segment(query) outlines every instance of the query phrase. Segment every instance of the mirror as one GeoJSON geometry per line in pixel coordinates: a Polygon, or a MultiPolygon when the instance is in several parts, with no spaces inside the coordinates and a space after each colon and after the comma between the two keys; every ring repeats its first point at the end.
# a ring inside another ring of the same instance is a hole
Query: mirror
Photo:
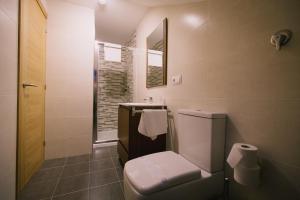
{"type": "Polygon", "coordinates": [[[147,72],[146,87],[149,88],[160,86],[167,85],[167,19],[164,19],[158,26],[147,38],[147,72]]]}

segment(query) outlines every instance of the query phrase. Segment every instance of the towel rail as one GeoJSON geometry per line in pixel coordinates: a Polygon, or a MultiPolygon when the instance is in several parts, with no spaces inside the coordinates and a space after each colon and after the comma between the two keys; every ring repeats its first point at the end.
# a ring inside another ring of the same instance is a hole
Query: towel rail
{"type": "MultiPolygon", "coordinates": [[[[144,112],[143,111],[143,109],[138,109],[138,110],[134,107],[132,107],[132,116],[135,116],[135,114],[140,113],[144,112]]],[[[168,116],[169,115],[171,114],[171,111],[167,109],[168,116]]],[[[162,106],[162,109],[165,109],[165,106],[162,106]]]]}

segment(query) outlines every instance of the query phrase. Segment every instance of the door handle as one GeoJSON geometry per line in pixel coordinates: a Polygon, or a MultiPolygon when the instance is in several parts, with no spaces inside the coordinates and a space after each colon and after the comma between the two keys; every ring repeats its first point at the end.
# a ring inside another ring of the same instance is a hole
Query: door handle
{"type": "Polygon", "coordinates": [[[30,87],[37,87],[39,86],[34,84],[28,83],[24,83],[22,84],[23,88],[30,87]]]}

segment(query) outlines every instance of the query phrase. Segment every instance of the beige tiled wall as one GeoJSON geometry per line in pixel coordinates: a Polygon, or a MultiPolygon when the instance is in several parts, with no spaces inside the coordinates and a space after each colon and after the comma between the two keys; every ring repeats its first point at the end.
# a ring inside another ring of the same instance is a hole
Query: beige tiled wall
{"type": "Polygon", "coordinates": [[[0,52],[0,160],[1,158],[0,167],[0,199],[11,200],[15,200],[15,190],[16,168],[16,143],[17,111],[17,85],[18,63],[18,0],[0,0],[0,45],[1,43],[0,52]]]}
{"type": "MultiPolygon", "coordinates": [[[[262,170],[262,185],[257,188],[249,188],[240,186],[232,181],[230,188],[231,199],[243,200],[296,199],[300,197],[300,100],[300,28],[299,24],[300,14],[300,0],[229,0],[225,1],[215,0],[210,0],[198,3],[176,6],[154,8],[150,10],[137,29],[137,51],[134,61],[135,79],[134,101],[141,101],[147,96],[153,96],[154,100],[165,98],[168,107],[175,113],[178,108],[194,108],[228,113],[226,155],[234,142],[245,142],[259,146],[262,170]],[[168,18],[169,25],[168,56],[168,86],[146,89],[145,45],[146,37],[151,33],[164,17],[168,18]],[[270,42],[270,38],[273,33],[284,28],[292,29],[294,35],[290,43],[277,52],[270,42]],[[181,73],[183,81],[181,85],[171,86],[170,77],[181,73]]],[[[226,175],[232,178],[232,171],[226,164],[226,175]]]]}
{"type": "Polygon", "coordinates": [[[89,153],[92,147],[92,142],[93,86],[94,22],[94,11],[91,9],[67,2],[68,1],[52,0],[48,2],[47,52],[46,81],[47,84],[46,97],[46,159],[89,153]]]}

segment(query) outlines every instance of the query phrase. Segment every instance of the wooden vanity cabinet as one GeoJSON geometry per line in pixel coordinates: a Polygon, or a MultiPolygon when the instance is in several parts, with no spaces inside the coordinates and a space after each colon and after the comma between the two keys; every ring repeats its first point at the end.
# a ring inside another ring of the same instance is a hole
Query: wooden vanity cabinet
{"type": "MultiPolygon", "coordinates": [[[[160,135],[154,140],[151,140],[150,138],[143,135],[138,132],[138,127],[141,115],[141,112],[133,112],[133,107],[135,110],[152,109],[162,109],[163,106],[149,106],[145,107],[141,106],[127,106],[119,105],[118,114],[118,135],[119,139],[117,147],[118,153],[120,159],[123,165],[129,160],[142,156],[153,153],[164,151],[166,150],[166,134],[160,135]]],[[[165,109],[167,107],[163,107],[165,109]]]]}

